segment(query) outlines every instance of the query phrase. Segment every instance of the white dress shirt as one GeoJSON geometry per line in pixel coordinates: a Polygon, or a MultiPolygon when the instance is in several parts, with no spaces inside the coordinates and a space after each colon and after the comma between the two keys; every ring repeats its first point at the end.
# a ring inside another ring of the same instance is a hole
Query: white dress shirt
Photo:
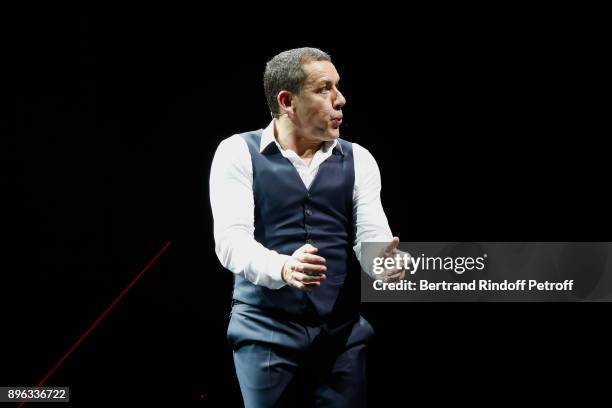
{"type": "MultiPolygon", "coordinates": [[[[240,135],[234,135],[220,142],[213,159],[210,176],[210,198],[214,222],[215,251],[223,266],[236,274],[240,274],[253,283],[273,289],[282,288],[286,283],[282,280],[281,271],[286,261],[290,256],[266,248],[254,239],[254,207],[252,162],[249,150],[245,140],[240,135]]],[[[369,151],[358,144],[353,142],[355,180],[353,194],[353,209],[356,237],[353,248],[359,261],[361,262],[361,242],[389,242],[393,238],[380,199],[381,182],[379,169],[375,160],[369,151]]],[[[317,151],[308,165],[292,150],[284,150],[274,137],[274,119],[262,133],[259,152],[271,143],[276,143],[281,154],[290,161],[297,170],[306,187],[309,188],[316,175],[321,164],[330,157],[338,141],[325,142],[321,149],[317,151]]]]}

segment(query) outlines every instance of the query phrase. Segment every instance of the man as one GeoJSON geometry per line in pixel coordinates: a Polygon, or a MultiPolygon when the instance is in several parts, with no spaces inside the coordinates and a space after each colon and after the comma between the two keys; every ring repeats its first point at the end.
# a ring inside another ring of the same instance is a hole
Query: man
{"type": "MultiPolygon", "coordinates": [[[[214,233],[218,258],[235,276],[231,319],[228,329],[228,339],[233,348],[235,367],[246,407],[287,406],[313,406],[353,407],[365,405],[365,347],[373,333],[372,327],[359,314],[361,243],[366,241],[389,242],[385,252],[390,256],[395,253],[400,238],[392,236],[380,200],[380,174],[375,160],[365,148],[339,138],[345,99],[338,87],[340,78],[328,54],[314,48],[301,48],[282,52],[267,63],[264,75],[264,88],[273,119],[266,129],[235,135],[221,142],[215,154],[210,175],[210,195],[214,221],[214,233]]],[[[387,282],[404,278],[404,270],[387,270],[382,276],[387,282]]]]}

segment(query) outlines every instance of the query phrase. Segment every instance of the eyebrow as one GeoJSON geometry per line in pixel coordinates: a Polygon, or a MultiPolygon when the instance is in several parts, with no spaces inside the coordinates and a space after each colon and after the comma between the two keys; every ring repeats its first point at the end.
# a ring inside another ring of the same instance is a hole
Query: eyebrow
{"type": "Polygon", "coordinates": [[[315,81],[315,85],[319,86],[323,84],[332,83],[336,82],[334,83],[338,84],[340,82],[340,78],[339,76],[335,82],[333,79],[325,78],[321,78],[315,81]]]}

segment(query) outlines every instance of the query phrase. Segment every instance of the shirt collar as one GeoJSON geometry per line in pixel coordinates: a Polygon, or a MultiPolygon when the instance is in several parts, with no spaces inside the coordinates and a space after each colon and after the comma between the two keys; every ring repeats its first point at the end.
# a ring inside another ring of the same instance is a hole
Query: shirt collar
{"type": "MultiPolygon", "coordinates": [[[[260,142],[260,148],[259,150],[262,154],[273,142],[280,152],[282,149],[280,145],[276,140],[274,136],[274,127],[275,123],[274,118],[269,124],[263,131],[262,136],[260,142]]],[[[345,155],[342,149],[342,145],[338,143],[338,139],[331,141],[325,142],[321,150],[326,153],[330,149],[332,149],[332,153],[337,150],[341,155],[345,155]]]]}

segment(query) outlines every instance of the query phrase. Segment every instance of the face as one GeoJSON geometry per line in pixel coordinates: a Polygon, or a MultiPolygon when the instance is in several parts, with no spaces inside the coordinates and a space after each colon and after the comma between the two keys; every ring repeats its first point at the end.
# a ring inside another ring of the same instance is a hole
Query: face
{"type": "Polygon", "coordinates": [[[318,141],[330,141],[338,138],[340,133],[339,128],[342,122],[342,108],[347,102],[338,88],[340,78],[333,64],[327,61],[314,61],[303,65],[306,76],[301,92],[293,98],[294,113],[292,121],[302,135],[318,141]]]}

